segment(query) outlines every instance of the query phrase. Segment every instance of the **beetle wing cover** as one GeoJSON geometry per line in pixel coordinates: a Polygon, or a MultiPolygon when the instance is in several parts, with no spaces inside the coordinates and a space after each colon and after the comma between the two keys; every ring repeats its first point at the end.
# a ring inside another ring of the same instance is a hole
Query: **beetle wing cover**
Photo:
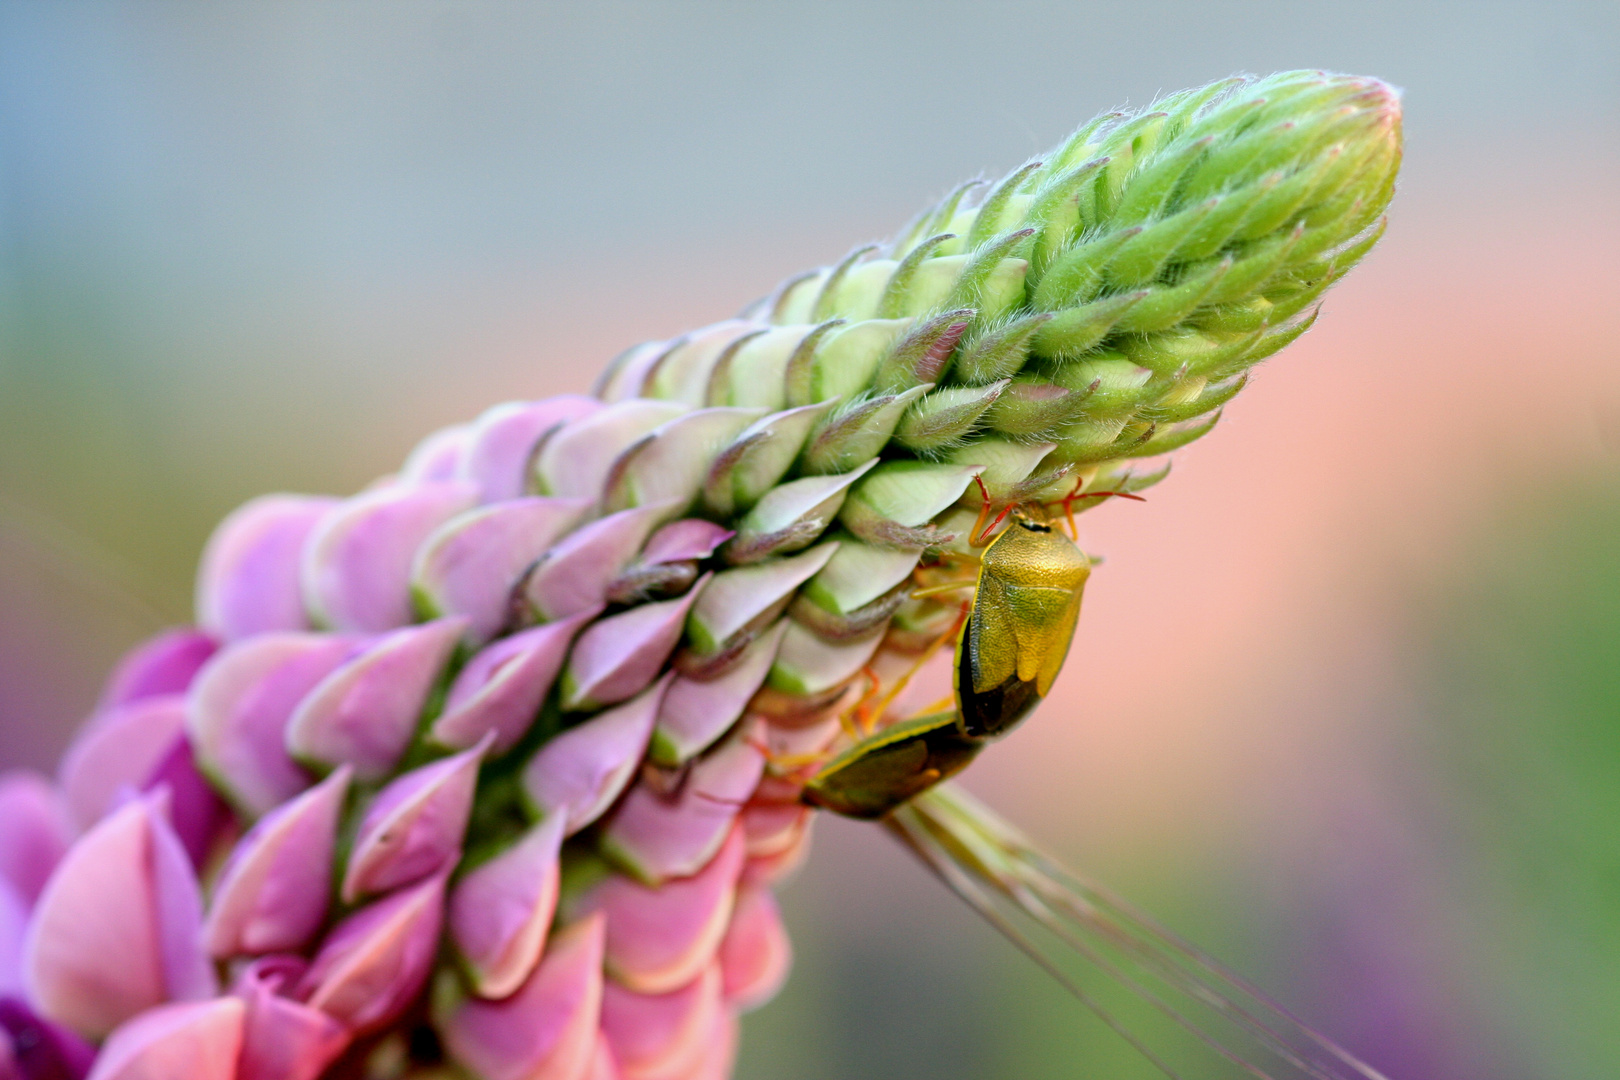
{"type": "Polygon", "coordinates": [[[971,648],[972,691],[976,694],[986,694],[1003,684],[1019,671],[1021,650],[1017,626],[1017,614],[1010,605],[1007,585],[997,576],[990,573],[981,573],[965,641],[971,648]]]}

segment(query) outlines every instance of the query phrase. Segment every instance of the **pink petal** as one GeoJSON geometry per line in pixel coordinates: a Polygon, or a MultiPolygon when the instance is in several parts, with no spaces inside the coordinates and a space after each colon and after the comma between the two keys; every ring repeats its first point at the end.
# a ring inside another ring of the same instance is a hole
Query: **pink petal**
{"type": "Polygon", "coordinates": [[[721,975],[717,964],[712,964],[687,986],[662,995],[639,994],[610,981],[604,987],[601,1009],[601,1025],[625,1080],[676,1080],[699,1065],[718,1018],[724,1016],[721,975]]]}
{"type": "Polygon", "coordinates": [[[201,898],[191,866],[160,809],[161,795],[133,800],[101,821],[70,849],[40,895],[24,945],[23,968],[31,998],[45,1015],[89,1037],[99,1037],[138,1012],[173,998],[195,998],[213,992],[212,975],[200,946],[201,898]]]}
{"type": "Polygon", "coordinates": [[[630,509],[611,514],[583,526],[559,541],[527,577],[521,586],[525,603],[543,620],[554,621],[585,611],[598,611],[606,602],[607,588],[642,547],[650,531],[672,511],[668,503],[630,509]]]}
{"type": "Polygon", "coordinates": [[[30,771],[16,770],[0,774],[0,879],[9,883],[26,906],[31,907],[38,897],[48,877],[72,842],[74,832],[65,802],[54,785],[46,777],[30,771]]]}
{"type": "Polygon", "coordinates": [[[234,991],[247,1005],[243,1038],[235,1080],[316,1080],[325,1068],[340,1056],[350,1043],[350,1034],[345,1026],[325,1013],[279,994],[287,980],[272,964],[256,963],[245,970],[234,991]]]}
{"type": "Polygon", "coordinates": [[[708,748],[736,722],[768,674],[781,638],[787,627],[787,620],[779,619],[775,625],[750,644],[736,661],[717,677],[701,680],[684,675],[676,679],[663,700],[650,749],[653,760],[667,766],[680,765],[708,748]]]}
{"type": "Polygon", "coordinates": [[[104,710],[142,698],[185,692],[198,671],[219,647],[218,642],[209,635],[188,629],[176,629],[161,633],[127,653],[119,662],[107,680],[97,709],[104,710]]]}
{"type": "Polygon", "coordinates": [[[811,808],[801,803],[757,802],[748,803],[739,816],[744,830],[748,856],[752,858],[777,854],[794,845],[807,825],[812,812],[811,808]]]}
{"type": "Polygon", "coordinates": [[[714,857],[725,840],[739,809],[757,786],[764,767],[764,757],[751,743],[741,732],[709,756],[693,765],[685,783],[674,798],[661,794],[642,782],[631,788],[602,833],[602,852],[640,880],[652,884],[695,874],[714,857]]]}
{"type": "Polygon", "coordinates": [[[449,520],[427,539],[417,554],[412,571],[412,586],[420,608],[435,615],[458,615],[467,617],[469,640],[478,645],[495,637],[511,618],[512,593],[526,571],[552,547],[556,540],[572,529],[591,506],[589,500],[525,497],[483,506],[449,520]]]}
{"type": "Polygon", "coordinates": [[[19,1077],[23,1080],[80,1080],[88,1074],[95,1056],[95,1049],[72,1033],[37,1016],[19,1000],[0,997],[0,1047],[9,1044],[9,1056],[0,1051],[0,1076],[19,1077]],[[13,1069],[12,1073],[4,1072],[8,1066],[13,1069]]]}
{"type": "Polygon", "coordinates": [[[792,963],[791,946],[773,893],[768,887],[748,886],[739,889],[730,924],[719,949],[725,999],[732,1007],[741,1011],[749,1011],[769,1001],[778,991],[785,980],[792,963]]]}
{"type": "Polygon", "coordinates": [[[398,474],[399,483],[411,485],[456,480],[461,459],[472,433],[471,424],[455,424],[432,432],[418,443],[408,455],[398,474]]]}
{"type": "Polygon", "coordinates": [[[517,990],[539,962],[556,906],[560,879],[559,857],[565,819],[558,814],[531,829],[509,849],[467,873],[452,890],[448,908],[449,932],[468,970],[475,993],[484,998],[503,998],[517,990]]]}
{"type": "Polygon", "coordinates": [[[704,519],[689,518],[675,521],[662,527],[650,538],[642,552],[640,561],[646,564],[706,559],[723,543],[734,535],[734,531],[704,519]]]}
{"type": "Polygon", "coordinates": [[[744,861],[744,846],[740,830],[735,828],[714,859],[696,875],[651,888],[615,874],[598,885],[582,900],[581,911],[601,911],[607,918],[606,965],[609,976],[628,989],[645,994],[664,994],[692,982],[713,959],[730,922],[737,879],[744,861]]]}
{"type": "Polygon", "coordinates": [[[199,867],[205,862],[231,814],[213,787],[195,767],[194,750],[183,735],[175,740],[144,786],[147,791],[167,790],[169,819],[193,866],[199,867]]]}
{"type": "Polygon", "coordinates": [[[236,1080],[236,1065],[242,1042],[245,1007],[239,998],[223,997],[211,1000],[157,1007],[128,1021],[111,1034],[93,1066],[88,1080],[236,1080]]]}
{"type": "Polygon", "coordinates": [[[741,881],[746,885],[769,886],[778,884],[793,874],[803,863],[807,856],[810,844],[812,815],[805,818],[787,847],[770,854],[749,857],[745,863],[741,881]]]}
{"type": "Polygon", "coordinates": [[[300,564],[305,543],[319,520],[340,503],[331,497],[268,495],[251,500],[227,516],[215,530],[204,549],[196,589],[197,624],[228,643],[266,632],[305,630],[309,625],[300,584],[300,564]]]}
{"type": "Polygon", "coordinates": [[[702,1054],[696,1066],[682,1076],[682,1080],[731,1080],[739,1038],[739,1025],[735,1011],[729,1008],[719,1010],[708,1038],[704,1041],[702,1054]]]}
{"type": "Polygon", "coordinates": [[[383,1028],[399,1016],[424,988],[435,957],[442,918],[446,874],[440,874],[409,888],[399,890],[343,919],[328,935],[293,996],[330,1015],[360,1035],[383,1028]]]}
{"type": "Polygon", "coordinates": [[[555,681],[575,634],[599,612],[596,608],[501,639],[473,656],[458,674],[448,693],[444,711],[433,723],[429,737],[440,745],[458,749],[472,746],[487,734],[494,734],[493,752],[502,753],[517,743],[533,723],[545,697],[555,681]]]}
{"type": "MultiPolygon", "coordinates": [[[[26,993],[23,976],[23,947],[29,919],[29,904],[7,880],[0,879],[0,999],[7,997],[23,997],[26,993]]],[[[5,1077],[4,1071],[0,1069],[0,1079],[5,1077]]]]}
{"type": "Polygon", "coordinates": [[[488,503],[519,497],[526,490],[528,469],[534,449],[541,436],[559,424],[588,415],[602,408],[602,404],[592,398],[576,395],[562,395],[533,402],[510,402],[490,408],[476,420],[460,463],[458,476],[477,485],[481,502],[488,503]]]}
{"type": "Polygon", "coordinates": [[[310,943],[325,917],[330,892],[337,831],[352,770],[343,766],[320,784],[262,817],[237,845],[219,876],[205,928],[205,940],[210,954],[217,958],[301,949],[310,943]]]}
{"type": "Polygon", "coordinates": [[[569,711],[592,709],[630,699],[655,679],[682,635],[688,611],[712,575],[706,573],[684,596],[669,601],[646,603],[595,623],[581,635],[570,656],[563,680],[563,707],[569,711]]]}
{"type": "Polygon", "coordinates": [[[550,739],[526,765],[523,775],[524,790],[533,808],[543,816],[560,816],[566,820],[565,833],[570,836],[598,818],[621,794],[643,757],[662,696],[673,676],[667,676],[628,702],[590,718],[550,739]]]}
{"type": "Polygon", "coordinates": [[[306,606],[318,621],[337,630],[355,632],[382,632],[411,623],[410,568],[416,551],[437,527],[476,504],[477,492],[470,484],[450,482],[378,488],[349,498],[328,512],[317,524],[302,552],[301,583],[306,606]]]}
{"type": "Polygon", "coordinates": [[[585,1075],[585,1080],[623,1080],[614,1058],[611,1047],[604,1036],[598,1030],[595,1048],[585,1075]]]}
{"type": "Polygon", "coordinates": [[[585,1080],[596,1056],[597,1028],[603,994],[602,966],[603,922],[593,917],[568,926],[554,935],[543,959],[525,983],[513,995],[497,1002],[471,998],[459,1004],[439,1026],[450,1056],[482,1080],[585,1080]]]}
{"type": "Polygon", "coordinates": [[[355,639],[315,634],[264,634],[225,648],[204,667],[189,695],[186,726],[199,765],[249,817],[257,817],[310,786],[311,776],[293,762],[285,750],[285,729],[298,702],[326,676],[357,650],[355,639]]]}
{"type": "Polygon", "coordinates": [[[489,737],[473,748],[403,774],[380,791],[366,813],[356,835],[341,889],[342,900],[351,904],[364,895],[380,893],[450,869],[459,858],[462,841],[470,814],[481,761],[489,743],[489,737]]]}
{"type": "Polygon", "coordinates": [[[183,743],[187,699],[178,693],[159,697],[141,699],[101,715],[84,727],[64,756],[58,778],[70,810],[80,830],[90,827],[110,810],[120,789],[142,790],[178,741],[183,743]]]}
{"type": "Polygon", "coordinates": [[[286,751],[296,760],[328,766],[351,764],[361,780],[378,780],[388,775],[408,748],[426,704],[467,625],[464,619],[452,618],[392,631],[330,673],[300,701],[286,727],[286,751]]]}

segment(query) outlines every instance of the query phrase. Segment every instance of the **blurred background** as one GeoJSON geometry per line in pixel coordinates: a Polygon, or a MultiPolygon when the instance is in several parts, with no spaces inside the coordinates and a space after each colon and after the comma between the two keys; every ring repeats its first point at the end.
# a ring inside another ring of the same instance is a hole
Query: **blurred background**
{"type": "MultiPolygon", "coordinates": [[[[346,493],[393,467],[421,434],[502,400],[581,390],[620,348],[723,318],[783,277],[885,233],[963,177],[1011,168],[1098,111],[1233,73],[1310,66],[1379,75],[1406,89],[1407,160],[1386,241],[1331,297],[1315,330],[1272,362],[1146,505],[1110,505],[1082,518],[1085,546],[1104,555],[1065,676],[1037,719],[984,757],[967,783],[1051,848],[1226,958],[1395,1078],[1611,1077],[1620,1055],[1620,288],[1620,8],[1612,0],[1100,3],[502,4],[0,4],[0,764],[50,767],[119,652],[162,625],[187,619],[192,568],[213,521],[266,489],[346,493]]],[[[1141,1063],[870,826],[822,821],[813,858],[784,895],[798,963],[786,992],[745,1023],[742,1078],[1149,1076],[1141,1063]]]]}

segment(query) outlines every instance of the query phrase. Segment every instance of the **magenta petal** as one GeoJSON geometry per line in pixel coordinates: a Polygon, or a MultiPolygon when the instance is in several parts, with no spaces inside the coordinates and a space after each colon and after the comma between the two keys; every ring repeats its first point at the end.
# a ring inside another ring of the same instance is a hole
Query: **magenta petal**
{"type": "Polygon", "coordinates": [[[339,1020],[358,1035],[377,1030],[394,1020],[416,997],[425,984],[435,958],[442,919],[446,874],[440,874],[409,888],[399,890],[343,919],[328,935],[293,996],[339,1020]]]}
{"type": "Polygon", "coordinates": [[[619,1070],[610,1045],[602,1034],[598,1030],[594,1052],[582,1080],[624,1080],[619,1070]]]}
{"type": "Polygon", "coordinates": [[[409,746],[426,703],[465,628],[466,620],[453,618],[392,631],[330,673],[302,699],[289,720],[286,731],[286,751],[296,760],[328,766],[351,764],[361,780],[378,780],[389,774],[409,746]]]}
{"type": "Polygon", "coordinates": [[[563,680],[563,705],[566,710],[587,710],[623,701],[640,692],[657,677],[684,630],[687,613],[713,574],[704,574],[683,597],[667,601],[643,604],[597,622],[582,634],[571,653],[563,680]]]}
{"type": "Polygon", "coordinates": [[[764,757],[748,738],[734,737],[709,756],[695,763],[678,797],[665,796],[641,783],[632,788],[607,824],[602,837],[602,852],[642,881],[656,883],[697,873],[719,851],[741,806],[757,785],[764,767],[764,757]]]}
{"type": "Polygon", "coordinates": [[[700,680],[685,676],[678,677],[666,695],[660,710],[651,748],[652,758],[660,764],[671,766],[682,764],[709,747],[735,723],[767,676],[789,621],[780,618],[774,626],[748,645],[736,662],[715,678],[700,680]]]}
{"type": "Polygon", "coordinates": [[[81,1080],[88,1074],[95,1056],[95,1049],[72,1033],[35,1015],[21,1000],[0,996],[0,1043],[10,1042],[10,1063],[0,1054],[0,1076],[19,1077],[23,1080],[81,1080]],[[15,1071],[9,1074],[4,1071],[8,1064],[15,1071]]]}
{"type": "Polygon", "coordinates": [[[170,822],[193,865],[199,867],[205,862],[221,830],[230,816],[229,811],[213,787],[195,767],[194,753],[189,741],[183,735],[174,741],[168,752],[158,764],[145,786],[148,791],[167,790],[170,822]]]}
{"type": "Polygon", "coordinates": [[[243,974],[233,992],[245,1002],[246,1014],[242,1045],[235,1080],[315,1080],[351,1043],[348,1028],[326,1013],[279,994],[286,979],[270,964],[252,964],[243,974]]]}
{"type": "Polygon", "coordinates": [[[639,994],[610,981],[604,987],[601,1010],[601,1026],[625,1077],[679,1078],[699,1065],[717,1020],[724,1016],[719,965],[709,965],[698,978],[676,991],[659,995],[639,994]]]}
{"type": "Polygon", "coordinates": [[[581,911],[600,911],[607,917],[606,966],[609,975],[626,988],[644,994],[665,994],[693,981],[714,958],[730,922],[737,880],[744,862],[744,844],[740,829],[734,828],[716,856],[698,874],[651,888],[615,874],[594,888],[582,902],[581,911]]]}
{"type": "Polygon", "coordinates": [[[259,816],[311,785],[311,777],[287,755],[284,730],[294,709],[310,690],[358,649],[356,639],[318,634],[265,634],[227,647],[204,667],[188,697],[187,730],[200,769],[213,779],[250,818],[259,816]]]}
{"type": "Polygon", "coordinates": [[[72,842],[74,831],[65,802],[54,785],[44,776],[24,769],[0,774],[0,878],[9,883],[25,905],[32,907],[50,874],[72,842]]]}
{"type": "Polygon", "coordinates": [[[477,485],[481,502],[488,503],[514,498],[523,494],[527,485],[527,470],[535,447],[541,436],[560,423],[585,416],[602,408],[600,401],[580,395],[563,395],[532,402],[510,402],[490,408],[475,421],[460,464],[459,476],[477,485]]]}
{"type": "Polygon", "coordinates": [[[227,516],[211,535],[201,559],[196,588],[197,624],[228,642],[267,632],[305,630],[309,624],[300,584],[302,551],[318,521],[340,503],[329,496],[269,495],[251,500],[227,516]]]}
{"type": "Polygon", "coordinates": [[[463,615],[468,621],[469,639],[478,644],[497,635],[510,619],[512,592],[526,571],[563,535],[574,527],[592,504],[587,500],[526,496],[484,506],[450,519],[426,540],[416,554],[412,570],[412,586],[419,605],[433,615],[463,615]]]}
{"type": "Polygon", "coordinates": [[[681,1080],[731,1080],[740,1033],[740,1026],[735,1011],[729,1007],[718,1010],[709,1034],[704,1040],[699,1060],[695,1066],[682,1074],[681,1080]]]}
{"type": "Polygon", "coordinates": [[[58,777],[70,811],[80,830],[90,827],[110,810],[120,789],[142,790],[177,742],[183,741],[187,699],[178,693],[159,697],[141,699],[98,716],[85,726],[63,757],[58,777]]]}
{"type": "Polygon", "coordinates": [[[127,653],[119,662],[107,680],[98,708],[104,710],[142,698],[185,692],[199,670],[218,648],[218,642],[209,635],[191,629],[176,629],[161,633],[127,653]]]}
{"type": "Polygon", "coordinates": [[[102,820],[70,849],[47,884],[34,913],[24,945],[23,968],[31,999],[44,1015],[94,1039],[135,1014],[169,999],[196,997],[212,992],[212,973],[201,950],[199,890],[189,862],[160,810],[161,795],[131,801],[102,820]]]}
{"type": "Polygon", "coordinates": [[[744,886],[738,890],[731,921],[719,950],[725,999],[736,1009],[746,1012],[758,1007],[773,998],[786,978],[792,962],[791,946],[773,893],[768,887],[744,886]]]}
{"type": "Polygon", "coordinates": [[[470,424],[458,424],[445,427],[431,433],[419,442],[408,455],[398,474],[399,482],[411,485],[456,480],[461,459],[473,431],[470,424]]]}
{"type": "Polygon", "coordinates": [[[584,1080],[596,1054],[598,1021],[604,991],[602,974],[603,924],[598,917],[571,924],[554,935],[542,961],[515,994],[497,1002],[472,998],[460,1003],[438,1026],[450,1056],[482,1080],[584,1080]]]}
{"type": "Polygon", "coordinates": [[[352,770],[343,766],[320,784],[262,817],[236,845],[215,886],[205,930],[205,940],[209,953],[217,958],[301,949],[310,943],[325,917],[330,893],[337,831],[352,770]]]}
{"type": "Polygon", "coordinates": [[[433,722],[429,736],[440,745],[455,748],[471,747],[487,734],[494,734],[493,753],[508,751],[531,726],[546,695],[554,683],[575,634],[595,616],[599,607],[498,640],[473,656],[461,670],[450,688],[443,713],[433,722]]]}
{"type": "Polygon", "coordinates": [[[476,504],[476,489],[458,481],[410,486],[398,485],[372,489],[343,501],[326,514],[312,532],[303,550],[301,581],[305,603],[317,622],[343,632],[381,632],[409,624],[414,616],[410,591],[410,568],[417,549],[437,527],[476,504]]]}
{"type": "MultiPolygon", "coordinates": [[[[26,990],[23,977],[23,947],[29,919],[29,905],[8,880],[0,879],[0,997],[25,997],[26,990]]],[[[4,1080],[6,1074],[0,1068],[0,1080],[4,1080]]]]}
{"type": "Polygon", "coordinates": [[[516,991],[540,960],[557,902],[560,877],[559,854],[563,837],[564,818],[555,815],[531,830],[509,849],[466,874],[454,887],[448,905],[449,933],[461,954],[476,993],[484,998],[502,998],[516,991]]]}
{"type": "Polygon", "coordinates": [[[734,535],[734,531],[702,519],[689,518],[675,521],[659,529],[648,541],[641,554],[640,561],[647,564],[707,559],[719,546],[734,535]]]}
{"type": "Polygon", "coordinates": [[[522,584],[524,600],[540,618],[553,622],[586,611],[598,611],[606,602],[607,588],[643,546],[651,530],[671,512],[671,504],[664,503],[624,510],[585,524],[558,542],[522,584]]]}
{"type": "Polygon", "coordinates": [[[237,1062],[242,1042],[245,1007],[242,1001],[231,996],[206,1001],[157,1007],[136,1017],[112,1032],[90,1072],[90,1080],[235,1080],[237,1062]]]}
{"type": "Polygon", "coordinates": [[[660,702],[672,676],[668,675],[627,703],[589,718],[547,741],[523,769],[523,788],[533,808],[544,816],[558,816],[566,819],[565,832],[569,836],[593,822],[619,797],[643,758],[660,702]]]}
{"type": "Polygon", "coordinates": [[[353,903],[362,896],[383,892],[452,868],[460,856],[461,844],[471,810],[480,763],[490,741],[486,740],[468,750],[403,774],[382,789],[366,812],[355,838],[340,892],[345,903],[353,903]]]}

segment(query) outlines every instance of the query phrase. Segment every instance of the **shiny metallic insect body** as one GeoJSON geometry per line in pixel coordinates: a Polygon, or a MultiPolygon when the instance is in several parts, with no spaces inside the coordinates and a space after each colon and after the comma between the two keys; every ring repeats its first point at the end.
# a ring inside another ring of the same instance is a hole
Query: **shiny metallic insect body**
{"type": "MultiPolygon", "coordinates": [[[[1048,692],[1063,664],[1078,621],[1083,588],[1090,571],[1090,560],[1062,531],[1022,510],[1016,510],[979,558],[973,601],[957,636],[953,669],[955,709],[901,721],[870,735],[829,762],[808,781],[802,797],[811,804],[855,818],[879,818],[966,766],[987,741],[1005,734],[1027,716],[1048,692]]],[[[961,587],[955,584],[922,593],[961,587]]]]}

